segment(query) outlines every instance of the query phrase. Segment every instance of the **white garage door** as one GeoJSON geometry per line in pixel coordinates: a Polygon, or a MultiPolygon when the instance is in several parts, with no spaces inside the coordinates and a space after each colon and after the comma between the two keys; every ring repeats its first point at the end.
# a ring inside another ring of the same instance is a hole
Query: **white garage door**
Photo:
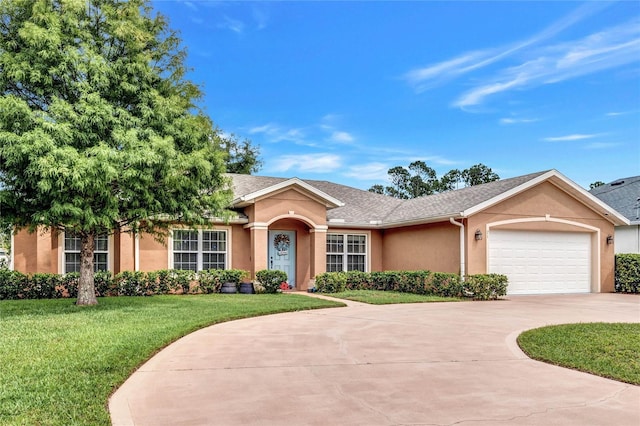
{"type": "Polygon", "coordinates": [[[586,293],[590,292],[590,264],[591,252],[590,233],[546,232],[491,230],[490,234],[489,247],[489,272],[505,274],[509,280],[507,294],[586,293]]]}

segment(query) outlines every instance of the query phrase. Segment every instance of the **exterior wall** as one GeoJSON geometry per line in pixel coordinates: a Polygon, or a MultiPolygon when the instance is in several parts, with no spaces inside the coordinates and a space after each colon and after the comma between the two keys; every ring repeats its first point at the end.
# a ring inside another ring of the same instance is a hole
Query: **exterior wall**
{"type": "Polygon", "coordinates": [[[282,215],[293,215],[306,218],[317,225],[326,225],[326,207],[308,196],[294,189],[289,189],[279,193],[273,194],[268,197],[257,201],[252,209],[248,209],[245,214],[249,216],[251,222],[270,222],[275,218],[282,215]]]}
{"type": "Polygon", "coordinates": [[[12,251],[14,269],[21,272],[29,274],[36,273],[59,273],[59,265],[58,258],[60,251],[58,243],[58,235],[57,231],[44,231],[41,229],[31,233],[24,229],[14,235],[12,251]]]}
{"type": "Polygon", "coordinates": [[[251,271],[251,250],[250,252],[251,239],[250,230],[244,229],[242,225],[232,225],[230,230],[231,236],[231,256],[230,269],[239,269],[247,271],[251,271]]]}
{"type": "Polygon", "coordinates": [[[467,222],[465,246],[466,244],[467,274],[487,273],[487,244],[490,243],[491,229],[536,230],[567,232],[587,232],[592,234],[592,269],[597,272],[597,265],[600,264],[600,276],[592,275],[592,289],[596,291],[609,292],[614,290],[614,259],[612,246],[606,244],[606,236],[614,233],[613,225],[589,208],[550,183],[545,182],[483,211],[469,218],[467,222]],[[476,230],[483,232],[483,239],[479,241],[474,240],[476,230]],[[493,223],[508,221],[515,222],[497,226],[493,223]],[[523,221],[535,219],[539,221],[529,222],[523,221]],[[576,222],[571,224],[564,222],[576,222]]]}
{"type": "Polygon", "coordinates": [[[437,272],[460,273],[459,227],[447,222],[398,228],[384,230],[382,265],[382,270],[420,270],[425,269],[437,272]]]}
{"type": "Polygon", "coordinates": [[[369,252],[370,260],[370,272],[380,271],[384,271],[383,260],[384,259],[383,252],[383,231],[377,230],[372,230],[370,234],[370,240],[369,244],[370,254],[369,252]]]}
{"type": "Polygon", "coordinates": [[[141,233],[139,236],[139,253],[140,257],[139,262],[139,267],[141,271],[152,271],[164,269],[168,269],[169,250],[168,245],[169,240],[166,236],[164,244],[155,240],[151,234],[141,233]]]}
{"type": "Polygon", "coordinates": [[[615,253],[640,253],[640,225],[631,225],[629,226],[620,226],[615,228],[614,243],[615,253]]]}
{"type": "Polygon", "coordinates": [[[121,232],[116,232],[113,237],[113,252],[110,254],[113,260],[112,271],[114,275],[123,271],[135,271],[135,238],[131,233],[121,232]]]}

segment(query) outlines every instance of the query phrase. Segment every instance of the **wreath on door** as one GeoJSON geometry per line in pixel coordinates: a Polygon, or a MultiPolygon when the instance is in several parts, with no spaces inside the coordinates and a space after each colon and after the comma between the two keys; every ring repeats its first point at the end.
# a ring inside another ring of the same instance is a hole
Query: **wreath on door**
{"type": "Polygon", "coordinates": [[[286,252],[285,253],[289,250],[290,244],[290,239],[288,235],[284,234],[276,234],[274,238],[274,246],[278,252],[279,254],[283,252],[286,252]]]}

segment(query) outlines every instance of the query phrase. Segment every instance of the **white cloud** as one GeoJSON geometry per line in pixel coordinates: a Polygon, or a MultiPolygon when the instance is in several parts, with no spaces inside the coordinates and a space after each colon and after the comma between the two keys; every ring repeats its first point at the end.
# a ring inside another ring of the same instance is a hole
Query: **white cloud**
{"type": "Polygon", "coordinates": [[[593,138],[599,136],[598,134],[572,134],[570,135],[554,137],[548,137],[542,139],[545,141],[551,142],[574,141],[588,139],[593,138]]]}
{"type": "Polygon", "coordinates": [[[500,124],[507,125],[515,124],[528,123],[539,121],[538,119],[520,118],[501,118],[499,121],[500,124]]]}
{"type": "Polygon", "coordinates": [[[271,167],[274,171],[281,172],[285,172],[293,169],[302,172],[316,172],[321,173],[332,172],[342,167],[342,160],[338,155],[325,153],[313,154],[284,155],[272,160],[271,167]]]}
{"type": "Polygon", "coordinates": [[[434,87],[459,76],[495,63],[509,57],[518,52],[552,37],[590,15],[607,6],[607,4],[593,2],[582,5],[568,15],[528,39],[505,46],[466,52],[454,58],[422,68],[417,68],[406,73],[403,78],[419,92],[434,87]]]}
{"type": "Polygon", "coordinates": [[[480,104],[489,96],[515,89],[522,89],[555,83],[627,64],[638,61],[640,53],[640,20],[635,19],[624,24],[596,33],[575,41],[546,46],[542,48],[526,52],[526,56],[533,58],[518,65],[505,68],[499,71],[491,80],[472,89],[460,96],[452,105],[463,108],[480,104]]]}
{"type": "Polygon", "coordinates": [[[189,1],[184,1],[183,4],[193,11],[198,11],[198,10],[197,6],[193,3],[189,1]]]}
{"type": "Polygon", "coordinates": [[[349,143],[354,141],[354,137],[349,133],[344,131],[334,131],[331,136],[330,139],[332,141],[342,143],[349,143]]]}
{"type": "Polygon", "coordinates": [[[628,111],[610,112],[605,114],[605,116],[612,117],[625,115],[637,113],[639,111],[633,110],[632,111],[628,111]]]}
{"type": "Polygon", "coordinates": [[[595,142],[588,144],[582,148],[592,150],[597,149],[607,149],[616,147],[622,145],[621,143],[609,142],[595,142]]]}
{"type": "Polygon", "coordinates": [[[386,164],[374,162],[373,163],[354,165],[348,168],[348,171],[344,173],[345,176],[359,180],[370,180],[384,182],[388,180],[388,171],[390,167],[386,164]]]}
{"type": "Polygon", "coordinates": [[[218,28],[226,29],[230,30],[238,34],[242,34],[245,28],[245,24],[241,21],[236,19],[231,18],[225,15],[224,17],[224,21],[218,24],[218,28]]]}
{"type": "Polygon", "coordinates": [[[541,44],[552,37],[602,9],[610,5],[606,2],[588,2],[579,7],[571,13],[528,39],[500,47],[495,47],[465,52],[453,58],[421,68],[411,70],[402,77],[418,92],[440,85],[450,80],[494,64],[498,64],[508,59],[511,63],[499,67],[486,78],[474,78],[474,86],[452,102],[453,106],[464,108],[482,104],[488,97],[509,91],[526,89],[559,82],[636,62],[640,57],[640,19],[636,18],[617,26],[607,28],[603,30],[569,42],[541,44]],[[518,52],[518,59],[511,59],[518,52]]]}
{"type": "Polygon", "coordinates": [[[270,142],[277,142],[286,141],[298,143],[304,143],[305,134],[303,130],[299,128],[291,128],[285,129],[274,123],[266,123],[268,124],[253,127],[249,129],[249,134],[264,134],[270,142]]]}

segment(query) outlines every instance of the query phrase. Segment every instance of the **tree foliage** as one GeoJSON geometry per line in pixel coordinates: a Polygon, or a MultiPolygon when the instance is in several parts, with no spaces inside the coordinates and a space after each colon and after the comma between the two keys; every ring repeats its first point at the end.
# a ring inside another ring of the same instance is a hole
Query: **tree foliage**
{"type": "Polygon", "coordinates": [[[601,181],[597,181],[592,183],[591,182],[589,189],[591,190],[597,188],[597,187],[605,185],[605,183],[601,181]]]}
{"type": "Polygon", "coordinates": [[[161,15],[153,15],[147,0],[1,0],[0,6],[0,192],[3,220],[32,231],[40,227],[72,232],[81,237],[81,270],[79,304],[96,304],[93,289],[93,242],[96,236],[117,230],[150,232],[158,235],[172,219],[192,224],[206,222],[206,216],[223,216],[230,197],[224,177],[224,155],[215,142],[217,134],[212,122],[196,105],[202,94],[199,87],[185,78],[184,53],[178,38],[161,15]]]}
{"type": "Polygon", "coordinates": [[[260,152],[259,147],[253,146],[248,139],[240,141],[235,134],[220,136],[219,145],[226,154],[226,169],[228,173],[247,174],[255,173],[260,170],[262,163],[259,157],[260,152]]]}
{"type": "Polygon", "coordinates": [[[385,186],[380,184],[374,185],[368,190],[372,192],[387,195],[403,199],[409,199],[457,189],[461,186],[464,187],[473,186],[498,180],[499,176],[488,167],[480,163],[463,170],[453,169],[448,172],[438,179],[437,175],[435,170],[422,161],[414,161],[406,168],[399,166],[389,169],[388,174],[391,185],[385,186]]]}

